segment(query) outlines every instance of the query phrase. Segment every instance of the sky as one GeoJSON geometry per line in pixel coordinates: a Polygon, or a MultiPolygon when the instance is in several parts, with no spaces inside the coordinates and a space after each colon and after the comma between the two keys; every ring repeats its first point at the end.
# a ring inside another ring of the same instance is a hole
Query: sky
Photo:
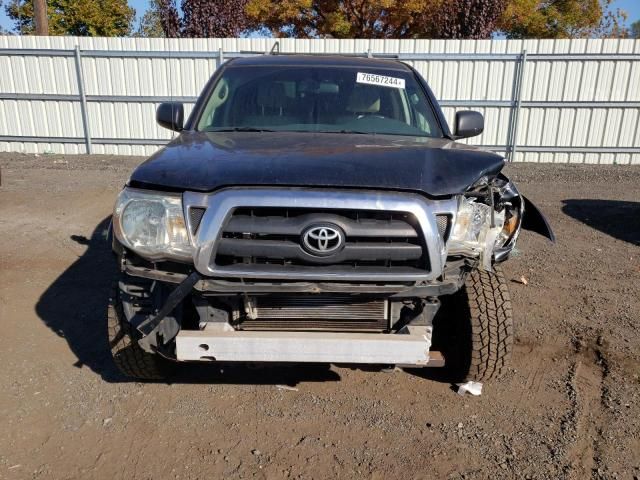
{"type": "MultiPolygon", "coordinates": [[[[629,15],[628,22],[629,24],[638,20],[640,20],[640,0],[614,0],[613,5],[614,8],[620,8],[626,11],[629,15]]],[[[129,0],[129,5],[136,10],[137,18],[139,19],[147,8],[149,3],[149,0],[129,0]]],[[[9,29],[13,26],[7,17],[3,6],[0,10],[0,26],[9,29]]],[[[2,2],[0,2],[6,4],[9,0],[2,2]]]]}

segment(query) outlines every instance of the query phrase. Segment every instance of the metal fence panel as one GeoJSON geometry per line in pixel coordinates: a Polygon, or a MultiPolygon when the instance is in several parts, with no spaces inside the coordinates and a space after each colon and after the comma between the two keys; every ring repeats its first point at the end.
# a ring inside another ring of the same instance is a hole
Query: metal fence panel
{"type": "MultiPolygon", "coordinates": [[[[483,112],[486,120],[485,133],[467,142],[496,150],[515,161],[574,163],[640,163],[640,41],[625,39],[527,40],[448,40],[280,39],[281,52],[396,55],[416,68],[429,82],[450,122],[458,109],[472,108],[483,112]]],[[[246,38],[198,39],[94,38],[16,36],[0,38],[0,151],[83,153],[88,147],[95,153],[148,155],[174,135],[154,124],[155,108],[162,99],[175,98],[187,101],[187,114],[194,100],[219,64],[221,50],[225,60],[244,51],[265,52],[276,40],[246,38]]]]}

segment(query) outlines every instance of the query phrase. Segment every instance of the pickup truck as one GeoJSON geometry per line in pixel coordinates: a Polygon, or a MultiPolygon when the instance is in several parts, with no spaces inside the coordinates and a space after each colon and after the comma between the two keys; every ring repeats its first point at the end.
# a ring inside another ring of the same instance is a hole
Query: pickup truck
{"type": "Polygon", "coordinates": [[[457,141],[480,134],[485,126],[482,114],[472,111],[457,111],[452,131],[428,85],[415,68],[395,60],[356,57],[277,54],[232,59],[216,70],[185,122],[184,106],[174,101],[158,105],[156,122],[180,135],[136,168],[116,201],[112,219],[112,245],[119,267],[108,307],[108,333],[114,362],[125,375],[141,379],[166,379],[176,362],[282,362],[443,368],[450,381],[485,381],[501,374],[508,365],[513,341],[513,318],[507,282],[499,266],[511,253],[522,228],[555,239],[544,216],[503,173],[504,157],[457,141]]]}

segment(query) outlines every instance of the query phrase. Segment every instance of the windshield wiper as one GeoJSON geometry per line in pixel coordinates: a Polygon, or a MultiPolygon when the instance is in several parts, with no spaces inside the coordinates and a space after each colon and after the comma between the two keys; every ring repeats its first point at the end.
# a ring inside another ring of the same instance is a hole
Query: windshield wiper
{"type": "Polygon", "coordinates": [[[367,132],[363,131],[353,130],[341,129],[343,130],[323,130],[315,131],[315,133],[331,133],[350,134],[375,134],[375,132],[367,132]]]}
{"type": "Polygon", "coordinates": [[[205,130],[208,132],[274,132],[275,130],[268,129],[259,127],[224,127],[220,128],[213,128],[205,130]]]}

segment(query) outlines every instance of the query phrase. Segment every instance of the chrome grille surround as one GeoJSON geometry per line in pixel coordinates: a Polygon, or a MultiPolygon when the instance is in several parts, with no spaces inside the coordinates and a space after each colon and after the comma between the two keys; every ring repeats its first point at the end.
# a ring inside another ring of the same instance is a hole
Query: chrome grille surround
{"type": "MultiPolygon", "coordinates": [[[[446,245],[439,233],[436,215],[449,215],[453,225],[457,209],[457,198],[434,200],[415,194],[390,192],[293,188],[257,188],[245,187],[226,189],[211,193],[184,192],[183,197],[183,207],[186,213],[193,207],[207,208],[195,235],[191,224],[187,226],[194,249],[194,266],[201,274],[213,277],[267,279],[355,281],[431,281],[440,276],[446,259],[446,245]],[[377,210],[410,213],[417,219],[429,258],[429,270],[401,269],[390,271],[374,268],[351,269],[347,268],[316,267],[305,271],[281,271],[247,265],[222,266],[215,264],[217,246],[222,238],[221,232],[234,210],[246,207],[266,207],[315,208],[323,210],[377,210]]],[[[190,215],[185,215],[186,220],[190,224],[190,215]]]]}

